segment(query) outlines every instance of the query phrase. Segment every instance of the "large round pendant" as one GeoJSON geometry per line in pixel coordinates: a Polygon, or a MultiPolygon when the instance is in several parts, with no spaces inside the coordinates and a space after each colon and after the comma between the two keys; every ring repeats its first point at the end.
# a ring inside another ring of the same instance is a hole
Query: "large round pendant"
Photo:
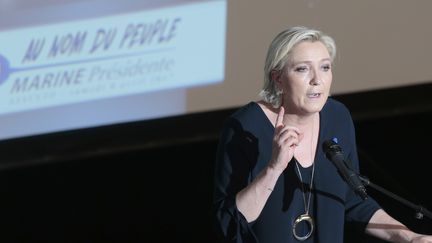
{"type": "Polygon", "coordinates": [[[293,234],[296,239],[300,241],[303,241],[309,238],[312,234],[314,230],[314,222],[312,218],[309,214],[303,214],[299,216],[298,216],[295,221],[293,225],[293,234]],[[296,228],[299,223],[303,222],[304,221],[308,224],[309,228],[309,232],[305,235],[303,236],[299,236],[297,233],[296,228]]]}

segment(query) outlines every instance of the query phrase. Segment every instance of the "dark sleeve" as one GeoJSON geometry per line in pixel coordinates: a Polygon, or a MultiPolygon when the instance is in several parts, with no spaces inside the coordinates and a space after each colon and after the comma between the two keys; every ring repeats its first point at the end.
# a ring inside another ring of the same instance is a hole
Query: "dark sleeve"
{"type": "Polygon", "coordinates": [[[250,180],[250,167],[249,163],[251,154],[251,140],[243,130],[239,122],[234,119],[229,119],[225,123],[220,136],[216,157],[214,184],[214,195],[213,204],[215,223],[214,223],[217,241],[220,242],[252,243],[257,242],[250,225],[236,207],[235,199],[236,193],[246,187],[250,180]]]}
{"type": "MultiPolygon", "coordinates": [[[[354,226],[357,230],[364,231],[370,219],[373,215],[380,207],[376,201],[369,196],[365,201],[359,196],[355,194],[354,190],[349,190],[347,195],[346,202],[346,218],[347,222],[354,226]]],[[[349,165],[356,173],[360,174],[359,163],[356,144],[355,129],[351,118],[350,116],[349,123],[350,121],[348,145],[349,151],[347,158],[349,165]]]]}

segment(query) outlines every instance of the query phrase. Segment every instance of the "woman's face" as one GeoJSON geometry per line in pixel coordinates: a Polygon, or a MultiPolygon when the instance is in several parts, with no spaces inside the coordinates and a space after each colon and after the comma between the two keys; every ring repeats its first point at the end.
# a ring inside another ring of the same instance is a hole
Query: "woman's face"
{"type": "Polygon", "coordinates": [[[271,73],[279,88],[283,90],[282,103],[287,112],[302,115],[312,114],[320,111],[324,105],[328,97],[332,81],[331,59],[328,50],[322,42],[318,41],[313,42],[305,41],[296,45],[291,51],[290,57],[286,65],[282,71],[271,73]]]}

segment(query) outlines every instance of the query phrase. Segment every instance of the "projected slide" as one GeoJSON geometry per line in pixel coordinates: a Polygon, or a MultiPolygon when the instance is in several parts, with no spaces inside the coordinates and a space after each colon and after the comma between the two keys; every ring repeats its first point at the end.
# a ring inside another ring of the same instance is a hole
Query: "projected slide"
{"type": "MultiPolygon", "coordinates": [[[[226,11],[226,1],[163,1],[161,5],[131,5],[133,10],[115,12],[105,15],[98,13],[91,17],[31,25],[8,28],[0,32],[0,139],[123,122],[179,114],[184,113],[185,92],[188,87],[218,83],[224,80],[226,11]]],[[[66,1],[63,5],[50,6],[50,11],[69,11],[69,7],[66,1]]],[[[109,5],[111,1],[102,1],[100,5],[109,5]]]]}

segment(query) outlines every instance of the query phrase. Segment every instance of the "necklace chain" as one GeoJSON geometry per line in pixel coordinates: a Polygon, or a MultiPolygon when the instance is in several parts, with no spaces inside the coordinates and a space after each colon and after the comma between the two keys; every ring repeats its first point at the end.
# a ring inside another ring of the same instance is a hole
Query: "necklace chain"
{"type": "Polygon", "coordinates": [[[306,200],[306,192],[304,186],[301,172],[298,165],[298,161],[296,159],[295,161],[296,167],[299,174],[300,179],[301,183],[303,198],[305,210],[306,215],[307,214],[309,214],[309,210],[311,199],[313,183],[315,166],[315,163],[313,163],[312,168],[312,173],[309,188],[309,195],[307,201],[306,200]]]}
{"type": "Polygon", "coordinates": [[[309,187],[309,195],[307,201],[306,198],[306,193],[303,182],[302,174],[299,167],[299,162],[294,157],[295,161],[296,167],[299,174],[300,179],[301,183],[303,199],[304,203],[305,210],[305,214],[309,214],[309,211],[312,194],[313,181],[314,177],[315,166],[313,152],[313,140],[314,136],[315,121],[312,122],[311,142],[310,140],[311,146],[311,150],[312,168],[312,172],[309,187]]]}

